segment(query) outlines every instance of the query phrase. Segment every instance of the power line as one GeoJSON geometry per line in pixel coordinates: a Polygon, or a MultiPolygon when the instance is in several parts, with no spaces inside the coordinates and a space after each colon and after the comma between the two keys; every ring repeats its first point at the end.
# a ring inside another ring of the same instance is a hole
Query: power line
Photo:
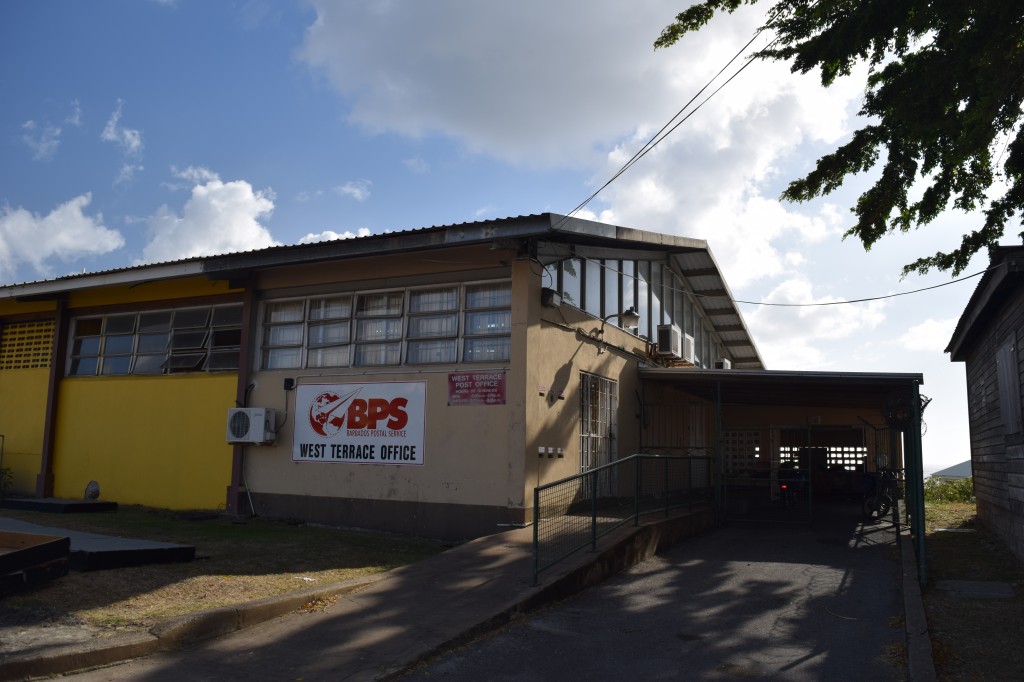
{"type": "MultiPolygon", "coordinates": [[[[713,97],[734,79],[754,61],[749,60],[716,89],[681,119],[675,122],[712,84],[717,79],[749,48],[766,28],[762,27],[756,31],[752,37],[702,88],[695,93],[687,103],[624,164],[604,183],[573,209],[567,213],[565,217],[552,227],[553,231],[557,230],[563,222],[583,209],[605,189],[609,186],[699,110],[713,97]]],[[[775,38],[769,46],[779,39],[775,38]]]]}
{"type": "MultiPolygon", "coordinates": [[[[960,283],[975,278],[1003,265],[1001,263],[978,272],[942,283],[909,291],[877,296],[846,300],[812,303],[779,303],[741,300],[730,297],[731,303],[771,307],[821,307],[839,305],[848,305],[883,300],[920,293],[960,283]]],[[[639,279],[638,275],[625,273],[621,270],[617,270],[600,260],[579,256],[578,260],[585,261],[624,277],[635,280],[639,279]]],[[[697,293],[663,284],[663,290],[682,293],[693,298],[721,298],[720,295],[708,295],[697,293]]]]}

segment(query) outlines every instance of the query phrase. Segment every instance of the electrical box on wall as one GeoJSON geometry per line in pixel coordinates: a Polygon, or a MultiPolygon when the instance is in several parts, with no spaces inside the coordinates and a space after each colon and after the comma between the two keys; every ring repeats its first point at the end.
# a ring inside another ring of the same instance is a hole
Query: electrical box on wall
{"type": "Polygon", "coordinates": [[[272,443],[276,437],[275,410],[271,408],[232,408],[228,410],[227,429],[227,443],[261,444],[272,443]]]}

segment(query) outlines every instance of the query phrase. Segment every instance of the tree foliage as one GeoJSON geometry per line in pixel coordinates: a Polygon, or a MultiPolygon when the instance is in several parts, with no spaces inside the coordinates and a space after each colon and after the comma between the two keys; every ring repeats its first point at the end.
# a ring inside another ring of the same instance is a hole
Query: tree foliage
{"type": "MultiPolygon", "coordinates": [[[[859,238],[867,250],[886,234],[925,226],[950,207],[966,211],[980,210],[985,219],[953,249],[921,258],[905,266],[903,272],[928,272],[932,267],[960,274],[977,251],[997,244],[1008,223],[1024,226],[1024,135],[1021,128],[1024,93],[1024,0],[775,0],[762,27],[776,38],[755,56],[762,59],[792,61],[792,71],[806,73],[817,68],[826,87],[864,61],[869,67],[861,113],[866,122],[847,143],[818,160],[814,169],[803,178],[790,183],[782,196],[789,201],[805,201],[834,192],[848,176],[881,166],[876,182],[860,196],[852,210],[857,222],[845,233],[859,238]],[[910,190],[918,181],[924,189],[910,190]]],[[[719,12],[730,12],[759,0],[705,0],[680,13],[655,42],[657,49],[675,44],[688,33],[701,29],[719,12]]]]}

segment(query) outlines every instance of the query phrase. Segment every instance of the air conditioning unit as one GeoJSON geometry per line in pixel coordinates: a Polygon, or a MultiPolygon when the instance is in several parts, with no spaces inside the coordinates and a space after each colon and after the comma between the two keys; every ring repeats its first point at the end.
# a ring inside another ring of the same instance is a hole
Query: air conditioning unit
{"type": "Polygon", "coordinates": [[[721,358],[716,360],[714,364],[714,369],[722,369],[726,370],[731,369],[731,360],[725,358],[721,358]]]}
{"type": "Polygon", "coordinates": [[[275,410],[271,408],[232,408],[228,410],[227,429],[227,443],[238,443],[259,444],[272,443],[276,436],[275,410]]]}
{"type": "Polygon", "coordinates": [[[684,334],[682,342],[682,359],[687,362],[691,363],[695,363],[695,341],[693,336],[684,334]]]}
{"type": "Polygon", "coordinates": [[[657,330],[657,347],[656,352],[659,356],[675,358],[681,358],[683,353],[682,342],[683,335],[680,328],[675,325],[658,325],[657,330]]]}

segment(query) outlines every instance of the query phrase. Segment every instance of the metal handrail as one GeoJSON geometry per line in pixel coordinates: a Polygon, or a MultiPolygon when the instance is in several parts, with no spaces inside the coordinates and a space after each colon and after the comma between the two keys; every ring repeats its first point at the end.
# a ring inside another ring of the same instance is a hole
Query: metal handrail
{"type": "Polygon", "coordinates": [[[598,539],[630,521],[637,525],[642,516],[657,512],[669,516],[672,510],[713,501],[712,457],[672,457],[644,454],[638,454],[534,488],[533,547],[533,584],[538,584],[539,573],[584,548],[597,549],[598,539]]]}

